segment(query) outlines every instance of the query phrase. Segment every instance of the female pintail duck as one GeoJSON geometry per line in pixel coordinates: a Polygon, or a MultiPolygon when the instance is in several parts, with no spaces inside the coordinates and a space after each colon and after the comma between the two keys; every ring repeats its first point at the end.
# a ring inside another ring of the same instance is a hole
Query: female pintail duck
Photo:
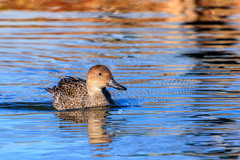
{"type": "Polygon", "coordinates": [[[109,92],[106,88],[107,87],[111,87],[115,88],[119,90],[127,90],[125,87],[117,83],[114,79],[111,73],[111,72],[106,66],[102,65],[96,65],[89,69],[87,76],[86,81],[82,79],[73,77],[67,77],[63,78],[59,81],[57,86],[55,86],[52,88],[45,88],[45,90],[51,94],[52,94],[53,98],[53,107],[57,109],[57,110],[61,110],[81,108],[87,107],[102,106],[110,105],[114,104],[114,101],[113,101],[109,92]]]}

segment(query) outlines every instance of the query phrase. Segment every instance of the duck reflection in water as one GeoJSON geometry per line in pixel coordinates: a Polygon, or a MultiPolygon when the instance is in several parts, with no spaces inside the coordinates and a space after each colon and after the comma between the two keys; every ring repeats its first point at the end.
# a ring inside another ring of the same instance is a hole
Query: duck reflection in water
{"type": "Polygon", "coordinates": [[[74,122],[67,125],[69,123],[64,123],[64,125],[60,126],[61,129],[66,130],[71,130],[74,132],[84,132],[82,128],[83,127],[78,127],[80,126],[75,124],[86,124],[87,126],[87,130],[90,144],[110,143],[111,143],[111,136],[106,134],[106,129],[105,131],[104,126],[108,124],[104,122],[104,120],[108,114],[108,112],[107,107],[98,107],[94,108],[86,108],[77,110],[59,111],[55,112],[56,116],[62,121],[67,122],[74,122]]]}

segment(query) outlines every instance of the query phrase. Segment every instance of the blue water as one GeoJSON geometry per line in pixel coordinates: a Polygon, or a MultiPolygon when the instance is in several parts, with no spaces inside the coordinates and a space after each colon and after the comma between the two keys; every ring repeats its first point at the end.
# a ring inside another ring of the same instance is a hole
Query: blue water
{"type": "Polygon", "coordinates": [[[221,17],[218,12],[209,16],[191,10],[195,18],[183,13],[176,14],[168,13],[165,9],[161,12],[106,12],[102,11],[92,12],[70,11],[59,12],[49,11],[39,11],[1,10],[0,15],[0,78],[0,159],[114,159],[185,159],[189,160],[210,159],[239,159],[240,153],[240,103],[240,71],[239,67],[240,59],[239,12],[232,12],[223,9],[226,16],[221,17]],[[85,79],[88,69],[95,64],[103,64],[109,67],[117,81],[127,87],[128,91],[121,91],[109,89],[118,107],[102,107],[98,108],[68,111],[56,111],[51,107],[52,97],[43,88],[56,85],[59,80],[58,76],[75,76],[85,79]]]}

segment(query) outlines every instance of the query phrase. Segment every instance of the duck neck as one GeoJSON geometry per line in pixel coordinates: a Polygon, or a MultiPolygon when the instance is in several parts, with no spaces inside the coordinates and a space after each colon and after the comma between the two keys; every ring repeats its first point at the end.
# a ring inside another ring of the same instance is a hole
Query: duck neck
{"type": "Polygon", "coordinates": [[[89,96],[92,96],[103,95],[102,90],[102,89],[95,87],[91,86],[88,82],[87,84],[87,88],[89,96]]]}

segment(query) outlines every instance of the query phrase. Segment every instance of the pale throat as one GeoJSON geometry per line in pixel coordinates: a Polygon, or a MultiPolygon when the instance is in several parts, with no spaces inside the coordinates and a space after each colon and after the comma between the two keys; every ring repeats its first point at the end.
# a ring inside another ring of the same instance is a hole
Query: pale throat
{"type": "Polygon", "coordinates": [[[102,89],[98,87],[90,85],[91,84],[87,83],[87,87],[88,93],[90,96],[98,95],[102,95],[103,93],[102,94],[102,89]]]}

